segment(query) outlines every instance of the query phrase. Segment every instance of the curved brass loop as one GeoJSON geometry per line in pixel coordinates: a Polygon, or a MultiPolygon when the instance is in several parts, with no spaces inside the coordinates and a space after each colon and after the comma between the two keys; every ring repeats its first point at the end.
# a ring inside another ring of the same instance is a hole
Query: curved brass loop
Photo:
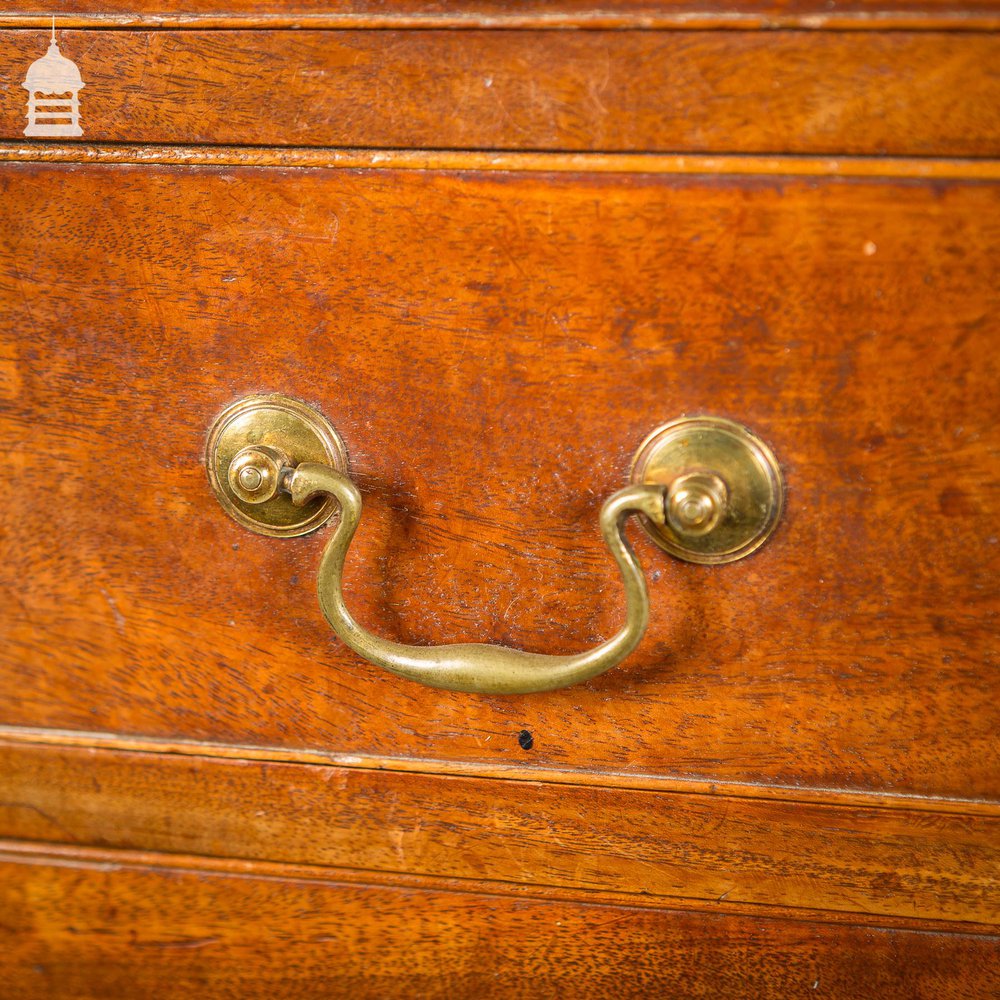
{"type": "Polygon", "coordinates": [[[615,636],[591,650],[573,655],[546,655],[487,644],[456,644],[426,647],[405,645],[377,637],[360,626],[346,608],[342,588],[344,561],[361,516],[361,494],[350,479],[325,464],[303,463],[285,475],[283,487],[298,506],[323,493],[336,498],[341,507],[341,518],[323,554],[318,575],[318,598],[324,615],[343,642],[361,657],[402,677],[436,688],[487,694],[523,694],[563,688],[598,675],[623,660],[637,645],[647,628],[649,610],[647,589],[641,567],[624,534],[625,520],[633,513],[644,514],[657,525],[664,524],[667,487],[659,485],[634,485],[616,492],[604,504],[599,518],[603,537],[622,574],[626,595],[626,623],[615,636]]]}

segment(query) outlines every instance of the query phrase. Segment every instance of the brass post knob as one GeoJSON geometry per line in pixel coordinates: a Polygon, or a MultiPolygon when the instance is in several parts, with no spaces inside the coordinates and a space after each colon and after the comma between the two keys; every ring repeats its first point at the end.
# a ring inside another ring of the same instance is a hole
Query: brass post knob
{"type": "Polygon", "coordinates": [[[631,476],[633,484],[664,484],[668,489],[667,518],[663,525],[644,520],[643,525],[656,544],[678,558],[701,564],[718,564],[734,561],[750,554],[763,544],[777,525],[783,506],[783,482],[778,464],[770,448],[748,429],[732,421],[714,416],[683,417],[655,429],[645,440],[634,458],[631,476]]]}
{"type": "Polygon", "coordinates": [[[707,534],[715,528],[724,514],[728,503],[728,489],[722,479],[710,472],[693,472],[679,476],[669,484],[667,498],[667,521],[678,535],[686,537],[696,537],[707,534]]]}
{"type": "Polygon", "coordinates": [[[229,486],[236,497],[248,504],[258,504],[266,502],[274,498],[278,492],[283,471],[290,467],[290,459],[277,449],[266,445],[251,445],[239,451],[230,464],[227,475],[229,486]]]}
{"type": "Polygon", "coordinates": [[[346,450],[338,434],[323,416],[307,404],[283,395],[272,394],[246,397],[227,407],[215,420],[206,442],[205,463],[210,483],[223,509],[242,525],[262,534],[283,537],[291,537],[307,533],[325,523],[339,508],[333,497],[319,498],[303,506],[294,505],[282,483],[288,471],[305,462],[320,462],[339,470],[346,470],[346,450]]]}

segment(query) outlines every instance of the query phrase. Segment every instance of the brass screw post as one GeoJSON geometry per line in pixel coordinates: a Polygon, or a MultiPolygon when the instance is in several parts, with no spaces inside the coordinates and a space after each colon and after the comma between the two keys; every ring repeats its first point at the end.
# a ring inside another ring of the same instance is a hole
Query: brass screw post
{"type": "Polygon", "coordinates": [[[670,484],[667,497],[667,518],[670,525],[678,534],[688,536],[700,536],[708,533],[717,525],[728,503],[728,490],[722,479],[711,473],[694,472],[679,477],[670,484]]]}
{"type": "Polygon", "coordinates": [[[228,473],[229,486],[235,496],[246,503],[259,504],[272,499],[278,492],[281,481],[282,470],[290,465],[286,456],[277,449],[264,445],[252,445],[238,452],[230,465],[228,473]]]}

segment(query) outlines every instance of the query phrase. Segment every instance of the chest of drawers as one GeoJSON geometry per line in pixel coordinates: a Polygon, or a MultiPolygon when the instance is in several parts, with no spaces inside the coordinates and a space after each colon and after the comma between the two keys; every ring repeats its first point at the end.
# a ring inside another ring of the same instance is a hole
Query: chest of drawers
{"type": "Polygon", "coordinates": [[[1000,13],[993,4],[704,4],[212,2],[190,15],[169,0],[79,0],[57,13],[56,43],[80,70],[79,137],[26,137],[24,73],[50,42],[47,17],[20,0],[0,12],[0,128],[0,428],[9,475],[0,566],[0,969],[13,997],[202,996],[990,996],[998,991],[997,579],[1000,181],[1000,13]],[[714,414],[750,427],[778,458],[786,497],[774,534],[748,559],[708,567],[673,559],[629,527],[648,582],[650,619],[643,641],[623,663],[578,685],[526,695],[442,690],[395,677],[338,642],[316,601],[317,566],[334,526],[293,538],[263,537],[225,516],[206,477],[206,435],[233,401],[264,392],[304,400],[337,428],[365,509],[342,582],[351,611],[379,637],[414,646],[478,641],[548,654],[575,654],[614,635],[625,613],[618,579],[596,527],[602,501],[628,482],[631,457],[650,430],[684,414],[714,414]]]}

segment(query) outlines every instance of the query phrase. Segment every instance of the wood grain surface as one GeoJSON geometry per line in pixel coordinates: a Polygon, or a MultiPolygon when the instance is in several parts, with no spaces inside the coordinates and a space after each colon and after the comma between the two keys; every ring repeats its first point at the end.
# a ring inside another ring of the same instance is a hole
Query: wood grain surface
{"type": "Polygon", "coordinates": [[[126,856],[101,862],[0,855],[0,975],[19,1000],[101,1000],[133,996],[247,998],[339,996],[383,998],[438,997],[595,997],[819,996],[866,999],[944,1000],[992,995],[998,988],[998,938],[615,906],[399,887],[259,877],[171,868],[169,858],[151,858],[140,864],[126,856]]]}
{"type": "Polygon", "coordinates": [[[58,9],[61,47],[83,70],[83,143],[25,141],[23,71],[46,48],[50,11],[9,0],[0,15],[0,265],[0,439],[11,485],[0,508],[0,993],[5,997],[758,997],[959,998],[1000,995],[1000,712],[996,680],[1000,601],[1000,185],[1000,7],[995,0],[752,0],[736,6],[712,0],[458,0],[205,0],[66,0],[58,9]],[[647,640],[625,665],[584,686],[531,698],[481,697],[421,689],[361,663],[334,640],[315,603],[315,567],[329,530],[289,542],[256,537],[226,519],[207,487],[201,452],[211,419],[238,396],[283,391],[317,405],[343,434],[367,510],[347,571],[348,604],[376,631],[403,642],[491,641],[546,652],[575,652],[608,636],[621,620],[619,582],[596,533],[596,513],[646,432],[681,413],[713,412],[749,424],[775,448],[788,482],[787,513],[774,539],[749,561],[717,569],[678,564],[638,538],[654,607],[647,640]]]}
{"type": "MultiPolygon", "coordinates": [[[[769,29],[788,26],[813,30],[837,29],[876,30],[904,27],[930,28],[949,27],[965,30],[995,30],[1000,23],[1000,10],[995,0],[839,0],[835,5],[826,0],[742,0],[739,4],[717,0],[532,0],[340,0],[202,0],[194,8],[182,0],[59,0],[59,24],[105,26],[251,26],[277,28],[315,26],[381,28],[395,26],[465,28],[682,28],[734,26],[744,29],[769,29]]],[[[6,0],[0,15],[0,25],[49,27],[51,16],[33,0],[6,0]]]]}
{"type": "MultiPolygon", "coordinates": [[[[998,814],[1000,803],[994,800],[964,796],[934,796],[886,791],[784,785],[686,777],[660,773],[646,773],[633,769],[618,771],[612,769],[592,770],[532,764],[529,769],[515,759],[464,760],[347,752],[321,748],[283,747],[259,744],[231,744],[213,741],[0,725],[0,742],[39,747],[64,747],[201,757],[212,759],[316,764],[420,774],[543,781],[549,783],[644,790],[822,804],[936,812],[993,817],[998,814]]],[[[519,745],[525,735],[519,732],[519,745]]]]}
{"type": "Polygon", "coordinates": [[[47,143],[40,145],[22,141],[0,141],[0,162],[98,164],[153,164],[183,166],[238,166],[370,168],[401,170],[617,174],[664,174],[846,178],[866,178],[934,180],[1000,180],[1000,160],[968,158],[825,157],[821,156],[698,154],[522,152],[447,150],[421,150],[337,149],[326,147],[247,147],[235,145],[165,145],[97,143],[47,143]]]}
{"type": "MultiPolygon", "coordinates": [[[[87,141],[363,147],[765,153],[888,154],[900,156],[997,156],[1000,145],[1000,35],[965,33],[886,32],[878,34],[718,31],[651,32],[647,31],[61,31],[60,50],[78,64],[87,84],[81,95],[84,133],[87,141]]],[[[21,80],[28,64],[46,51],[46,31],[0,31],[0,77],[21,80]]],[[[13,85],[0,90],[0,138],[21,139],[25,125],[26,92],[13,85]]]]}
{"type": "Polygon", "coordinates": [[[352,752],[997,799],[997,470],[1000,187],[974,182],[562,174],[42,165],[8,164],[0,175],[2,376],[0,427],[16,487],[2,508],[0,716],[5,723],[352,752]],[[402,642],[492,641],[555,653],[587,647],[618,626],[621,593],[595,527],[600,501],[623,482],[633,449],[656,424],[685,412],[714,412],[748,423],[773,445],[788,478],[788,512],[774,539],[750,560],[720,569],[681,565],[638,540],[651,583],[652,619],[647,639],[627,664],[585,686],[531,698],[478,697],[421,689],[358,661],[335,642],[315,603],[315,567],[327,533],[285,542],[254,536],[224,516],[207,486],[201,452],[213,416],[239,396],[271,389],[314,402],[343,434],[367,509],[347,571],[348,600],[362,621],[402,642]]]}
{"type": "Polygon", "coordinates": [[[223,857],[557,887],[585,892],[614,892],[688,900],[990,924],[1000,924],[1000,817],[788,802],[478,778],[377,771],[365,769],[74,748],[0,744],[0,838],[223,857]]]}

